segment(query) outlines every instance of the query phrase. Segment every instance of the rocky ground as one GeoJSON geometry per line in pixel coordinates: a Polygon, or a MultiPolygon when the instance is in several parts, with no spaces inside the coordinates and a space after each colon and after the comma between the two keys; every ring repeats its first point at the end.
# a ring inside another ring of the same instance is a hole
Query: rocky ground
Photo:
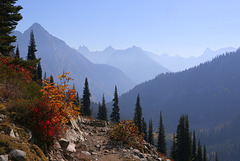
{"type": "Polygon", "coordinates": [[[109,132],[111,125],[108,123],[103,121],[93,120],[83,118],[79,117],[78,121],[71,121],[72,126],[68,130],[65,138],[60,139],[60,141],[56,143],[54,149],[50,152],[49,157],[50,160],[70,160],[74,161],[81,160],[87,160],[96,161],[94,160],[103,161],[114,161],[121,160],[125,161],[130,160],[152,161],[157,160],[161,161],[164,160],[169,160],[161,156],[157,152],[156,148],[147,143],[144,143],[144,153],[127,145],[123,145],[121,142],[111,141],[109,138],[109,132]]]}
{"type": "Polygon", "coordinates": [[[156,148],[147,143],[143,143],[143,152],[142,152],[127,145],[122,144],[122,142],[112,141],[109,137],[109,133],[111,129],[111,125],[107,122],[84,118],[80,117],[76,120],[71,120],[69,127],[64,137],[57,141],[51,151],[45,156],[41,150],[35,145],[31,143],[32,135],[30,130],[25,128],[18,125],[13,124],[7,117],[4,112],[5,105],[1,104],[0,111],[0,161],[17,160],[38,160],[67,161],[109,161],[116,161],[120,160],[125,161],[152,161],[156,160],[161,161],[166,160],[170,161],[170,160],[159,155],[156,148]]]}

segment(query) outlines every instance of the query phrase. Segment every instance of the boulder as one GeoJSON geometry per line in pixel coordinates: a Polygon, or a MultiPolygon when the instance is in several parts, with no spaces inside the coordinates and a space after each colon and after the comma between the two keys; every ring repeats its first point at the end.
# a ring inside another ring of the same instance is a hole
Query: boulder
{"type": "Polygon", "coordinates": [[[16,149],[12,149],[14,150],[11,150],[10,155],[9,153],[11,160],[20,161],[25,161],[26,159],[26,153],[24,151],[16,149]]]}
{"type": "Polygon", "coordinates": [[[76,145],[74,143],[70,143],[67,148],[66,150],[69,152],[73,152],[71,153],[76,152],[76,148],[75,150],[76,145]]]}
{"type": "Polygon", "coordinates": [[[8,155],[7,154],[5,155],[0,155],[0,161],[8,161],[8,155]]]}

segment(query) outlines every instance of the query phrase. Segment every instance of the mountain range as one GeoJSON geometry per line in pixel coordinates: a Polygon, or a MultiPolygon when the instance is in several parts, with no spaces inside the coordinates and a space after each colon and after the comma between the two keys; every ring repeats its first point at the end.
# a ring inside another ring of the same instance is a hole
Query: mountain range
{"type": "Polygon", "coordinates": [[[232,47],[227,47],[229,48],[224,48],[216,50],[211,50],[213,49],[207,48],[203,53],[203,54],[197,57],[195,56],[188,57],[176,56],[171,56],[167,54],[158,55],[150,52],[147,52],[147,54],[157,62],[173,72],[177,72],[185,70],[198,65],[207,61],[210,61],[217,56],[222,54],[228,52],[236,51],[236,49],[232,47]]]}
{"type": "Polygon", "coordinates": [[[77,90],[81,94],[86,76],[88,79],[90,91],[92,94],[92,100],[96,101],[100,101],[104,92],[106,100],[110,100],[113,96],[114,86],[117,85],[119,90],[119,95],[127,91],[133,87],[136,84],[128,78],[123,72],[116,68],[103,64],[95,64],[90,61],[77,51],[69,47],[65,42],[50,34],[39,24],[35,23],[28,29],[23,33],[16,31],[13,34],[17,36],[17,42],[15,43],[19,45],[20,53],[20,57],[26,58],[29,42],[30,36],[30,32],[33,31],[35,37],[36,45],[37,50],[36,55],[37,58],[41,58],[41,62],[43,73],[46,72],[49,77],[51,73],[56,80],[58,75],[64,72],[70,72],[70,77],[74,78],[74,84],[77,90]]]}
{"type": "Polygon", "coordinates": [[[153,122],[156,128],[159,122],[159,117],[160,111],[162,111],[167,132],[172,132],[176,130],[175,128],[181,114],[188,114],[191,125],[191,128],[197,129],[202,128],[208,128],[223,122],[229,121],[240,111],[239,107],[240,103],[240,50],[235,51],[237,52],[232,52],[216,57],[211,61],[200,64],[200,65],[181,72],[162,74],[158,76],[154,79],[136,86],[133,89],[119,97],[119,99],[122,117],[126,119],[132,119],[133,117],[137,95],[139,94],[145,120],[153,119],[153,122]]]}
{"type": "Polygon", "coordinates": [[[87,47],[83,46],[79,46],[79,52],[81,53],[90,60],[95,63],[102,64],[106,64],[117,68],[124,72],[131,80],[138,84],[154,78],[159,74],[163,73],[170,72],[170,71],[157,62],[148,55],[145,51],[138,47],[134,46],[130,48],[123,50],[116,50],[114,49],[110,46],[105,49],[102,51],[90,52],[87,47]]]}

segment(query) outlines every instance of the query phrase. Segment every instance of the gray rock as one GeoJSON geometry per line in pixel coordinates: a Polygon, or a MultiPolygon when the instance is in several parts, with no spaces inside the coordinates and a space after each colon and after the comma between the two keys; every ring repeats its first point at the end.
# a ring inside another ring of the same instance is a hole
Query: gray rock
{"type": "Polygon", "coordinates": [[[0,155],[0,161],[8,161],[8,155],[7,154],[5,155],[0,155]]]}
{"type": "Polygon", "coordinates": [[[16,149],[12,149],[14,150],[11,150],[10,154],[9,154],[11,159],[17,161],[25,161],[26,159],[26,153],[24,151],[16,149]]]}
{"type": "Polygon", "coordinates": [[[75,146],[77,146],[73,143],[70,143],[67,148],[66,150],[69,152],[73,152],[72,153],[76,152],[75,146]]]}
{"type": "Polygon", "coordinates": [[[91,153],[87,151],[81,151],[81,153],[87,156],[91,156],[91,153]]]}
{"type": "Polygon", "coordinates": [[[19,136],[17,132],[15,132],[12,128],[9,135],[11,136],[11,137],[19,139],[19,136]]]}
{"type": "Polygon", "coordinates": [[[132,155],[133,160],[134,159],[139,160],[141,159],[136,155],[132,155]]]}
{"type": "Polygon", "coordinates": [[[69,141],[63,138],[62,137],[59,141],[60,144],[63,150],[66,150],[69,144],[69,141]]]}
{"type": "Polygon", "coordinates": [[[6,115],[0,114],[0,122],[5,122],[7,117],[6,115]]]}

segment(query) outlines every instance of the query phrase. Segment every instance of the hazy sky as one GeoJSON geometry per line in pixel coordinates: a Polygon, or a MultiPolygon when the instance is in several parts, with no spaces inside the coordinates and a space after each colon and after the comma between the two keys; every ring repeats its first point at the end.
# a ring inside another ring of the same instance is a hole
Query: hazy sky
{"type": "Polygon", "coordinates": [[[18,30],[23,32],[35,22],[39,23],[48,31],[53,35],[63,40],[71,47],[77,48],[81,45],[85,45],[91,50],[102,50],[110,45],[117,49],[124,49],[135,45],[149,51],[155,52],[157,54],[167,53],[171,55],[183,55],[181,56],[200,55],[208,47],[214,50],[225,47],[240,47],[240,0],[19,0],[18,4],[24,8],[21,12],[24,19],[20,21],[17,27],[18,30]]]}

